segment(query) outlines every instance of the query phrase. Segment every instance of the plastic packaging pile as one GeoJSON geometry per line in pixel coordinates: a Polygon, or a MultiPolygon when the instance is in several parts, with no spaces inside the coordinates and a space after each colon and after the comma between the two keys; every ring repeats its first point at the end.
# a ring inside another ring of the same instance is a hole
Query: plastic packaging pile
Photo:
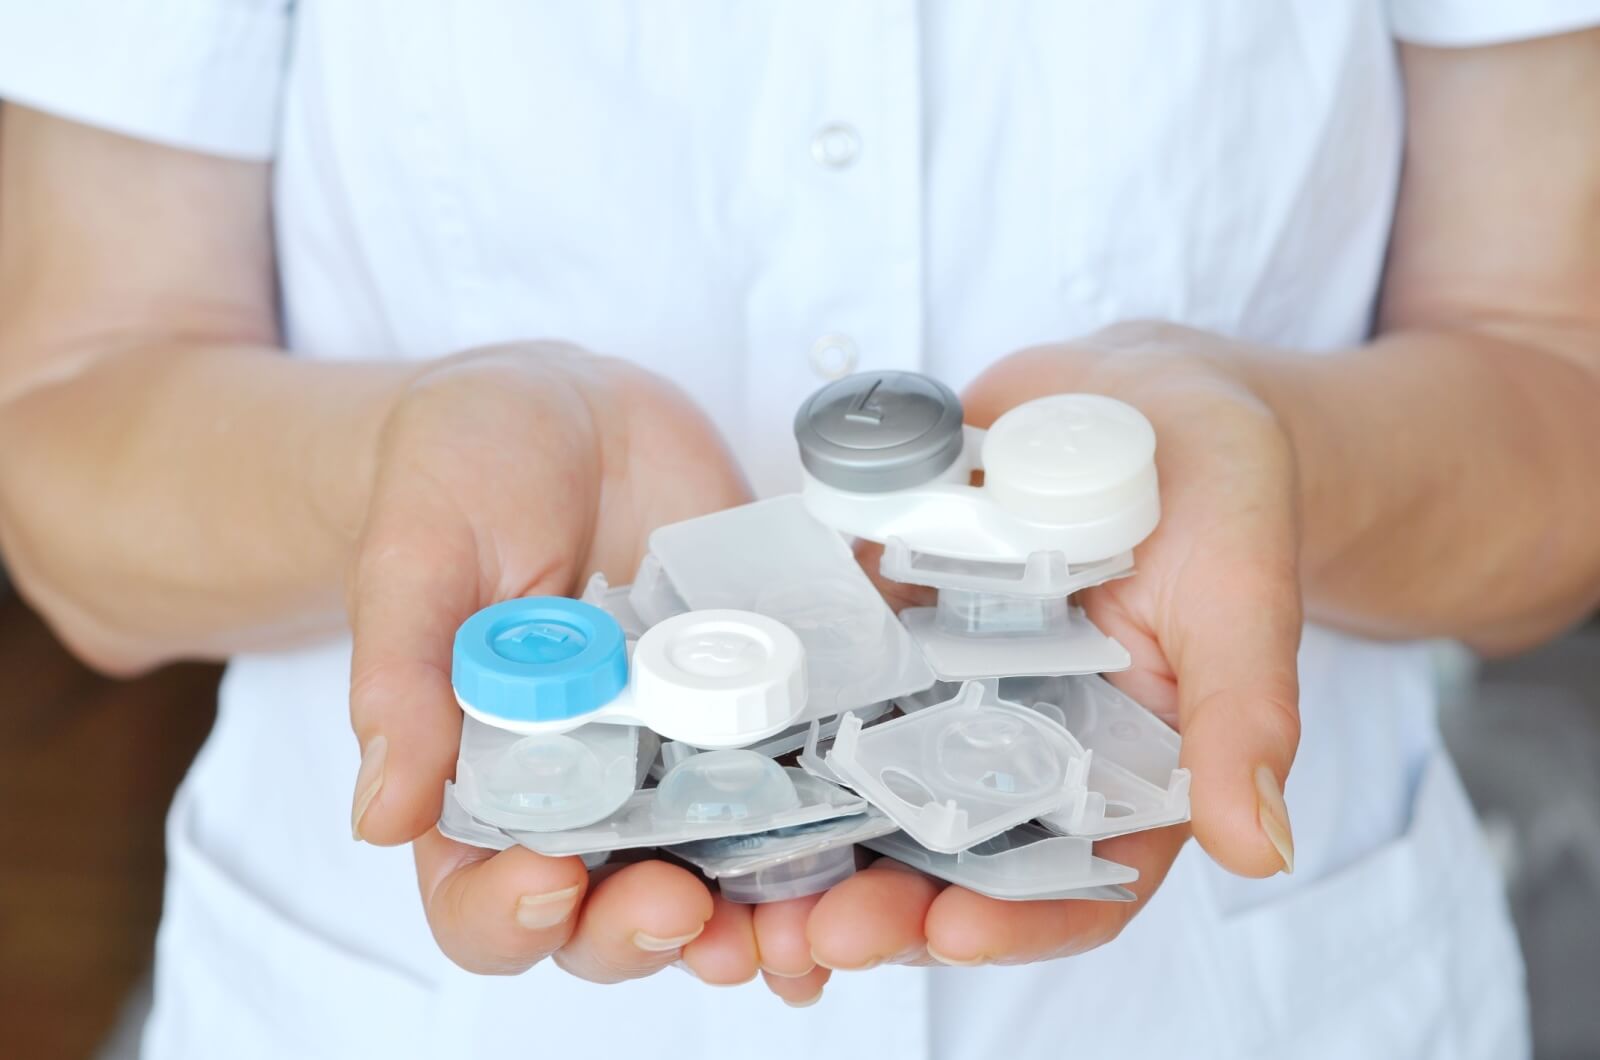
{"type": "Polygon", "coordinates": [[[440,830],[458,841],[501,850],[517,843],[549,856],[580,855],[593,866],[619,850],[651,848],[696,868],[734,902],[776,901],[821,892],[856,872],[859,846],[993,898],[1131,900],[1136,870],[1093,855],[1094,840],[1186,821],[1189,787],[1175,731],[1097,675],[1128,668],[1130,655],[1075,606],[1074,593],[1132,573],[1132,550],[1159,521],[1153,429],[1136,410],[1106,397],[1068,393],[1019,405],[985,431],[965,426],[959,399],[938,381],[904,372],[851,375],[814,393],[796,416],[803,491],[659,528],[631,585],[611,587],[597,574],[581,597],[508,600],[473,615],[456,633],[452,682],[465,716],[455,783],[447,786],[440,830]],[[925,590],[935,604],[894,613],[857,561],[850,539],[881,544],[880,576],[925,590]]]}

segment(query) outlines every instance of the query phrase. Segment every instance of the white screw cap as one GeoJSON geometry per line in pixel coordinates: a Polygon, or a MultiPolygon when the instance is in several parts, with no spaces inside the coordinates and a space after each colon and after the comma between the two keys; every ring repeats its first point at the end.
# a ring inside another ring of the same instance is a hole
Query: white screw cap
{"type": "Polygon", "coordinates": [[[736,610],[705,610],[676,615],[650,628],[638,640],[631,663],[634,701],[649,714],[657,731],[671,731],[676,738],[700,747],[733,747],[758,739],[792,723],[807,703],[803,645],[796,633],[786,625],[764,615],[736,610]]]}
{"type": "Polygon", "coordinates": [[[1129,518],[1144,521],[1144,513],[1158,507],[1154,431],[1148,420],[1135,408],[1109,397],[1089,394],[1062,394],[1037,399],[1014,408],[999,418],[988,431],[981,448],[986,488],[1000,505],[1020,518],[1037,523],[1063,525],[1129,518]]]}

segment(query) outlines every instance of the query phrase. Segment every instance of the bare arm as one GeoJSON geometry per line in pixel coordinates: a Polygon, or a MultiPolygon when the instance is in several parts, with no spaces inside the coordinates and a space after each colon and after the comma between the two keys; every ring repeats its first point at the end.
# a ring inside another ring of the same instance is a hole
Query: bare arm
{"type": "Polygon", "coordinates": [[[1250,360],[1252,379],[1291,435],[1301,476],[1304,574],[1311,615],[1377,635],[1452,635],[1493,651],[1525,646],[1578,619],[1600,599],[1600,30],[1483,50],[1405,49],[1410,134],[1378,339],[1366,348],[1324,359],[1258,356],[1250,360]]]}
{"type": "Polygon", "coordinates": [[[555,343],[515,343],[424,363],[357,364],[293,360],[277,348],[267,169],[139,143],[32,112],[7,114],[0,188],[0,538],[22,588],[81,656],[108,670],[131,670],[174,657],[273,647],[350,624],[354,642],[349,712],[361,753],[350,819],[355,838],[387,844],[413,841],[420,896],[441,949],[469,970],[514,973],[549,955],[574,974],[603,981],[639,978],[679,961],[712,982],[748,980],[757,971],[748,908],[718,903],[692,873],[660,861],[643,861],[591,882],[579,858],[544,858],[520,847],[496,854],[448,841],[436,829],[443,786],[454,770],[461,716],[449,683],[452,632],[474,610],[510,596],[569,592],[586,569],[631,573],[649,528],[744,500],[744,486],[709,423],[673,388],[637,369],[555,343]]]}
{"type": "Polygon", "coordinates": [[[180,655],[222,656],[239,649],[268,647],[333,630],[343,621],[342,580],[362,512],[377,428],[405,374],[406,366],[315,363],[278,355],[267,167],[168,150],[12,107],[6,115],[0,178],[0,541],[19,583],[70,645],[98,666],[124,672],[180,655]]]}
{"type": "MultiPolygon", "coordinates": [[[[1183,764],[1192,770],[1193,835],[1223,867],[1253,876],[1292,868],[1294,847],[1282,786],[1299,744],[1297,647],[1303,613],[1375,636],[1456,635],[1488,649],[1510,649],[1553,633],[1600,599],[1600,31],[1510,46],[1457,51],[1405,50],[1411,137],[1378,339],[1360,348],[1316,358],[1161,324],[1133,324],[1007,357],[972,385],[965,406],[978,423],[1039,394],[1081,389],[1111,393],[1141,407],[1157,426],[1163,523],[1137,553],[1138,575],[1084,593],[1090,615],[1131,650],[1134,668],[1112,679],[1182,728],[1183,764]]],[[[1168,828],[1097,843],[1097,853],[1140,869],[1135,904],[1006,903],[869,868],[824,896],[807,926],[812,948],[837,968],[929,955],[951,963],[1017,962],[1075,952],[1115,937],[1159,885],[1185,837],[1168,828]]]]}

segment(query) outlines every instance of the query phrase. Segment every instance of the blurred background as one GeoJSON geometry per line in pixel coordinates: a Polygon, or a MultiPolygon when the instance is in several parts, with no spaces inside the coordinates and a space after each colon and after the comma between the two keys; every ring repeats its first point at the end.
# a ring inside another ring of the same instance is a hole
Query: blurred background
{"type": "MultiPolygon", "coordinates": [[[[0,718],[0,868],[0,1056],[26,1058],[132,1057],[148,991],[148,970],[160,907],[163,821],[168,800],[210,727],[220,668],[183,664],[123,683],[94,675],[72,659],[0,577],[0,670],[5,690],[0,718]]],[[[1446,735],[1506,877],[1528,966],[1537,1055],[1542,1060],[1600,1059],[1600,1018],[1595,967],[1600,951],[1600,622],[1592,622],[1554,643],[1519,658],[1483,664],[1452,644],[1436,650],[1446,735]]]]}

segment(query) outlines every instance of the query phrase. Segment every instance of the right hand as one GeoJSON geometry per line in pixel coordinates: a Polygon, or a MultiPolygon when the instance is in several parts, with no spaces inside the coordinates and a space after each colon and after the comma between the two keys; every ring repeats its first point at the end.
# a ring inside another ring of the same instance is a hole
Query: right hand
{"type": "Polygon", "coordinates": [[[713,983],[739,983],[756,975],[758,962],[751,911],[714,896],[693,873],[663,861],[641,861],[589,875],[578,857],[546,858],[519,846],[497,853],[450,841],[436,830],[444,782],[454,773],[462,718],[451,687],[452,638],[457,625],[481,607],[520,595],[572,595],[590,571],[603,570],[615,585],[630,579],[653,527],[748,501],[748,489],[709,422],[678,390],[638,368],[552,344],[522,344],[469,352],[424,369],[399,396],[380,434],[369,502],[349,582],[349,614],[354,637],[350,716],[363,752],[351,819],[356,838],[383,845],[413,842],[418,881],[431,930],[444,952],[464,969],[484,973],[516,974],[549,955],[567,971],[600,983],[648,975],[678,960],[700,979],[713,983]]]}

